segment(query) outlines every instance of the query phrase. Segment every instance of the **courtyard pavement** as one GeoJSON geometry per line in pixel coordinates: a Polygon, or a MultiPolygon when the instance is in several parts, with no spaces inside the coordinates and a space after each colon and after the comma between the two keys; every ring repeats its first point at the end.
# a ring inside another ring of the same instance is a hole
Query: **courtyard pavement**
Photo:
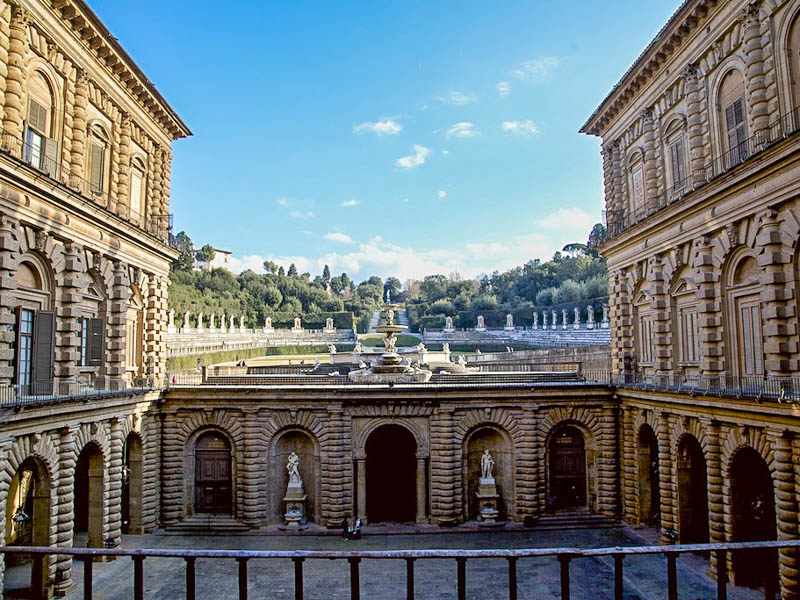
{"type": "MultiPolygon", "coordinates": [[[[540,531],[498,531],[475,533],[431,533],[411,535],[365,535],[360,541],[346,541],[331,535],[312,536],[268,535],[240,536],[188,536],[168,535],[124,536],[125,548],[288,550],[490,549],[495,548],[599,547],[645,545],[653,533],[622,527],[604,529],[540,531]]],[[[293,566],[289,560],[266,559],[248,561],[248,594],[251,599],[294,599],[293,566]]],[[[637,556],[624,559],[625,599],[666,599],[666,559],[658,556],[637,556]]],[[[400,600],[405,598],[405,563],[401,560],[364,559],[361,563],[361,597],[365,599],[400,600]]],[[[305,560],[305,598],[324,600],[349,599],[349,570],[346,560],[305,560]]],[[[613,558],[579,558],[570,564],[572,598],[598,600],[613,599],[613,558]]],[[[560,598],[559,566],[555,557],[518,560],[518,598],[523,599],[560,598]]],[[[144,561],[145,599],[182,600],[185,596],[185,572],[183,559],[148,558],[144,561]]],[[[466,562],[467,598],[488,600],[508,598],[507,562],[502,559],[474,559],[466,562]]],[[[419,559],[415,565],[416,599],[456,600],[456,565],[454,560],[419,559]]],[[[197,598],[217,600],[234,600],[238,597],[237,566],[234,560],[199,559],[197,563],[197,598]]],[[[112,562],[94,564],[94,600],[127,600],[132,597],[132,560],[122,558],[112,562]]],[[[688,555],[678,559],[679,598],[684,599],[714,599],[716,595],[713,581],[705,575],[707,562],[700,556],[688,555]]],[[[763,592],[730,586],[728,597],[745,600],[763,598],[763,592]]],[[[74,578],[77,583],[68,600],[82,599],[82,563],[76,560],[74,578]]]]}

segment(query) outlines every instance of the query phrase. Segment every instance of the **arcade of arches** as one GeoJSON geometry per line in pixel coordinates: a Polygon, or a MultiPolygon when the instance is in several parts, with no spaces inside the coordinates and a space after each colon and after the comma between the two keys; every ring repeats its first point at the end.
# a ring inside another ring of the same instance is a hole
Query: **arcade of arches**
{"type": "MultiPolygon", "coordinates": [[[[800,443],[789,406],[776,405],[767,416],[754,405],[718,399],[693,400],[691,407],[677,396],[616,394],[608,388],[548,388],[532,393],[518,388],[480,389],[383,391],[379,398],[364,390],[342,389],[335,400],[320,390],[250,390],[246,395],[234,389],[180,388],[167,392],[158,404],[122,399],[91,416],[76,405],[67,417],[80,425],[42,429],[37,409],[25,409],[11,416],[16,434],[4,437],[5,470],[0,482],[0,504],[7,544],[124,545],[124,534],[171,527],[199,516],[205,523],[236,521],[249,528],[277,526],[283,522],[287,456],[296,452],[305,490],[307,519],[315,526],[339,528],[344,519],[358,514],[366,523],[391,521],[455,525],[476,519],[480,511],[475,497],[481,454],[488,449],[493,457],[501,520],[522,522],[556,511],[593,513],[661,527],[665,543],[786,538],[796,536],[800,443]]],[[[736,582],[795,585],[796,554],[731,555],[729,570],[736,582]]],[[[55,556],[40,574],[58,594],[70,585],[71,561],[55,556]]]]}

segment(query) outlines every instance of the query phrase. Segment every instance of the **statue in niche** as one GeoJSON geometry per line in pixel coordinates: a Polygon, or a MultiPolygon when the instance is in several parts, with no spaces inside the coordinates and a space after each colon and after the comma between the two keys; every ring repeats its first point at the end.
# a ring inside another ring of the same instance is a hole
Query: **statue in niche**
{"type": "Polygon", "coordinates": [[[289,485],[295,484],[296,485],[302,483],[299,474],[299,467],[300,461],[299,457],[296,452],[292,452],[288,457],[288,461],[286,466],[289,477],[289,485]]]}
{"type": "Polygon", "coordinates": [[[488,449],[486,449],[481,457],[481,479],[493,479],[492,473],[495,462],[492,457],[488,449]]]}

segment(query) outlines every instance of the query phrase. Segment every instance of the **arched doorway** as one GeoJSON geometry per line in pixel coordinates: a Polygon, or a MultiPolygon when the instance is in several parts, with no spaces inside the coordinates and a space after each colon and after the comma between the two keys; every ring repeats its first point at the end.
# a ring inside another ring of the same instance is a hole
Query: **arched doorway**
{"type": "MultiPolygon", "coordinates": [[[[743,448],[736,453],[731,464],[731,491],[733,538],[734,542],[775,540],[777,536],[773,483],[768,465],[757,451],[751,448],[743,448]]],[[[734,577],[736,585],[757,587],[764,585],[773,590],[777,590],[778,580],[778,560],[777,551],[773,549],[734,551],[733,556],[734,577]]]]}
{"type": "Polygon", "coordinates": [[[305,511],[306,519],[313,522],[319,522],[320,516],[317,469],[319,464],[319,450],[315,438],[310,434],[304,431],[295,429],[285,431],[277,435],[270,448],[271,482],[270,480],[271,500],[270,521],[275,522],[283,522],[286,510],[284,499],[286,495],[289,476],[286,467],[289,455],[293,452],[297,454],[300,460],[298,471],[302,480],[306,496],[305,511]]]}
{"type": "Polygon", "coordinates": [[[123,458],[122,519],[122,534],[143,534],[142,517],[142,446],[140,437],[135,433],[130,433],[126,440],[123,458]]]}
{"type": "Polygon", "coordinates": [[[195,503],[194,508],[196,513],[230,514],[232,510],[232,501],[231,446],[226,437],[217,431],[211,431],[201,435],[197,440],[195,446],[195,503]]]}
{"type": "Polygon", "coordinates": [[[586,463],[585,440],[580,430],[572,426],[566,426],[559,429],[551,438],[549,445],[550,491],[548,501],[548,505],[551,510],[569,509],[587,506],[586,463]]]}
{"type": "Polygon", "coordinates": [[[514,515],[513,456],[511,440],[506,432],[496,427],[484,426],[473,431],[466,437],[463,452],[463,469],[462,474],[465,494],[464,505],[466,520],[474,520],[478,518],[480,507],[476,494],[478,490],[481,473],[481,457],[485,449],[489,451],[494,461],[493,475],[499,496],[498,500],[499,520],[505,520],[508,515],[514,515]]]}
{"type": "Polygon", "coordinates": [[[104,462],[101,448],[94,442],[89,442],[83,449],[79,455],[75,470],[74,513],[74,529],[76,541],[80,543],[85,540],[86,547],[103,547],[103,524],[104,462]],[[80,534],[86,534],[85,538],[80,534]]]}
{"type": "MultiPolygon", "coordinates": [[[[21,463],[11,480],[6,497],[6,517],[5,546],[50,546],[50,485],[46,469],[37,459],[29,457],[21,463]]],[[[31,572],[30,588],[34,588],[34,578],[38,578],[42,584],[42,589],[47,589],[48,581],[48,561],[44,559],[41,571],[35,573],[31,572]]],[[[22,555],[6,555],[5,568],[30,562],[30,558],[22,555]]],[[[10,581],[6,580],[4,588],[6,593],[18,592],[25,594],[25,590],[14,590],[10,581]]],[[[19,597],[31,597],[28,595],[20,595],[19,597]]]]}
{"type": "Polygon", "coordinates": [[[649,425],[645,424],[640,429],[638,443],[638,475],[639,497],[639,516],[642,523],[656,526],[660,525],[660,492],[658,443],[654,431],[649,425]]]}
{"type": "Polygon", "coordinates": [[[684,544],[693,543],[705,543],[709,541],[708,507],[706,469],[706,463],[702,449],[697,439],[688,435],[682,439],[678,449],[678,489],[679,511],[679,526],[680,542],[684,544]]]}
{"type": "Polygon", "coordinates": [[[416,508],[416,442],[412,434],[400,425],[382,425],[371,433],[366,444],[366,476],[367,518],[369,523],[388,521],[403,522],[415,520],[416,508]]]}

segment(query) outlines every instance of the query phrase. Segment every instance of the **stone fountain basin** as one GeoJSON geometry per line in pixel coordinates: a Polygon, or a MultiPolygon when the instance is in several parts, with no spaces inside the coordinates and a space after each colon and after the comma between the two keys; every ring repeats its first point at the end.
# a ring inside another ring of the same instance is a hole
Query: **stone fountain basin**
{"type": "Polygon", "coordinates": [[[399,373],[378,373],[374,372],[370,369],[359,369],[361,370],[350,371],[348,377],[355,383],[378,384],[420,383],[424,383],[429,381],[432,375],[430,371],[419,369],[408,369],[407,372],[399,373]]]}
{"type": "Polygon", "coordinates": [[[378,326],[374,329],[379,333],[398,333],[403,331],[407,329],[407,326],[397,325],[384,325],[382,326],[378,326]]]}

